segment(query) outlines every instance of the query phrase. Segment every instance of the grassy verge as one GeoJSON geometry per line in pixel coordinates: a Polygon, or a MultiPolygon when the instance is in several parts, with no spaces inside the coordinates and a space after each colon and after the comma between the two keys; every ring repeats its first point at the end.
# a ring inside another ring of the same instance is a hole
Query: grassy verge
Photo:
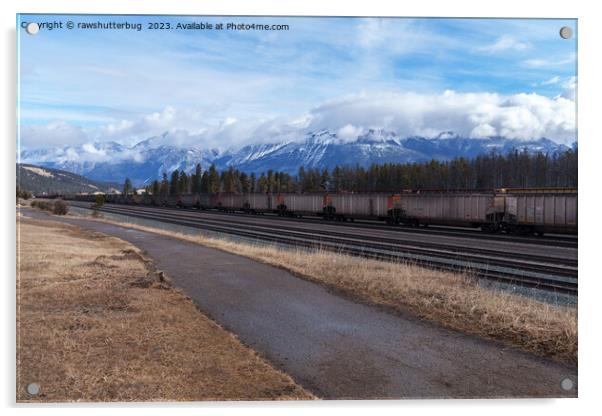
{"type": "Polygon", "coordinates": [[[19,216],[17,346],[17,402],[107,401],[234,400],[310,399],[314,397],[298,385],[287,375],[275,369],[231,334],[198,311],[190,299],[171,287],[134,246],[115,238],[52,222],[32,220],[19,216]],[[28,383],[39,383],[40,393],[32,397],[26,391],[28,383]]]}
{"type": "Polygon", "coordinates": [[[43,200],[38,199],[31,201],[30,206],[36,208],[50,212],[56,215],[66,215],[69,209],[68,205],[60,199],[53,200],[47,201],[49,200],[43,200]]]}
{"type": "Polygon", "coordinates": [[[248,244],[203,236],[194,236],[138,225],[102,219],[104,221],[172,237],[215,248],[247,257],[288,270],[298,276],[327,286],[358,300],[383,306],[402,313],[408,312],[419,317],[455,330],[493,340],[567,364],[577,365],[578,339],[577,309],[553,305],[503,291],[483,287],[468,275],[433,270],[410,264],[370,260],[325,251],[309,252],[303,250],[285,249],[280,247],[248,244]]]}

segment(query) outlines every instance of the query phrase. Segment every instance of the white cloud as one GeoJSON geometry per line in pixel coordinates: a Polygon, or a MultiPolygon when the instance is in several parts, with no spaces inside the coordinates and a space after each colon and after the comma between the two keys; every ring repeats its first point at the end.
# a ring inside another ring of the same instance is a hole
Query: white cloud
{"type": "Polygon", "coordinates": [[[392,52],[396,54],[412,52],[426,45],[432,46],[434,41],[446,44],[452,42],[450,38],[445,39],[425,29],[411,19],[366,18],[358,19],[358,23],[356,27],[357,39],[357,43],[363,50],[370,50],[378,54],[392,52]]]}
{"type": "Polygon", "coordinates": [[[508,35],[502,35],[493,43],[484,47],[480,48],[481,51],[489,53],[496,53],[509,50],[518,51],[523,51],[528,49],[532,46],[527,42],[520,41],[512,36],[508,35]]]}
{"type": "MultiPolygon", "coordinates": [[[[171,131],[180,130],[185,131],[190,135],[196,135],[203,131],[204,120],[202,112],[181,109],[177,109],[172,106],[167,106],[161,111],[155,112],[141,116],[131,120],[120,120],[114,123],[101,126],[97,128],[89,129],[88,133],[95,140],[113,140],[123,142],[134,143],[153,136],[158,136],[167,131],[171,131]]],[[[173,137],[182,138],[182,134],[173,137]]],[[[181,141],[184,145],[185,140],[181,141]]]]}
{"type": "Polygon", "coordinates": [[[541,85],[552,85],[556,84],[560,81],[560,77],[559,76],[555,76],[545,81],[541,82],[541,85]]]}
{"type": "Polygon", "coordinates": [[[431,138],[437,137],[442,131],[453,131],[458,134],[467,137],[503,136],[508,138],[528,140],[544,137],[561,142],[575,140],[575,102],[565,97],[550,98],[536,94],[519,94],[507,96],[491,93],[460,93],[452,91],[447,91],[442,94],[395,93],[365,94],[349,96],[320,105],[310,111],[311,118],[307,129],[314,130],[328,129],[334,132],[349,125],[370,128],[391,130],[403,137],[418,135],[431,138]]]}
{"type": "Polygon", "coordinates": [[[62,146],[80,144],[88,139],[86,132],[82,128],[63,121],[56,121],[42,125],[27,125],[21,126],[20,135],[21,141],[31,147],[47,147],[62,146]]]}
{"type": "Polygon", "coordinates": [[[104,149],[95,147],[92,143],[85,143],[82,147],[83,150],[88,153],[91,154],[102,156],[106,156],[106,152],[104,149]]]}
{"type": "Polygon", "coordinates": [[[572,76],[564,78],[562,78],[559,76],[555,76],[546,80],[532,85],[533,87],[542,86],[558,86],[555,88],[562,88],[562,92],[555,97],[556,98],[562,97],[574,101],[576,100],[576,76],[572,76]]]}
{"type": "Polygon", "coordinates": [[[422,44],[429,41],[432,34],[421,31],[418,37],[418,28],[414,25],[412,20],[407,20],[376,18],[364,18],[358,20],[357,31],[357,40],[360,48],[376,50],[378,54],[390,51],[398,53],[407,52],[414,50],[422,44]]]}
{"type": "Polygon", "coordinates": [[[574,101],[576,100],[576,98],[577,78],[575,76],[569,77],[566,81],[561,84],[564,89],[560,96],[574,101]]]}
{"type": "MultiPolygon", "coordinates": [[[[382,129],[395,132],[402,137],[418,135],[433,139],[444,131],[452,131],[464,137],[477,138],[497,136],[525,140],[545,137],[558,142],[572,142],[576,139],[574,90],[576,81],[574,77],[564,81],[565,93],[553,98],[535,94],[502,95],[495,93],[462,93],[448,90],[440,94],[423,94],[408,92],[361,93],[346,96],[319,104],[305,113],[290,117],[282,117],[263,120],[241,119],[231,116],[218,120],[207,120],[200,112],[172,107],[131,120],[123,120],[118,123],[85,129],[63,123],[52,123],[47,126],[24,126],[20,135],[29,149],[44,144],[53,146],[111,141],[131,144],[156,136],[155,143],[195,147],[201,149],[218,148],[222,149],[235,148],[248,144],[301,139],[310,131],[330,130],[342,140],[353,140],[368,129],[382,129]],[[170,133],[163,137],[164,132],[170,133]]],[[[84,147],[91,158],[100,159],[104,154],[102,148],[88,144],[84,147]]]]}
{"type": "Polygon", "coordinates": [[[352,124],[346,124],[346,125],[340,128],[336,133],[338,137],[343,139],[346,140],[352,140],[356,138],[362,133],[363,129],[360,127],[353,126],[352,124]]]}
{"type": "Polygon", "coordinates": [[[574,64],[577,56],[573,53],[569,55],[562,58],[553,59],[547,58],[536,58],[530,59],[523,61],[523,65],[529,68],[544,68],[557,67],[569,64],[574,64]]]}
{"type": "Polygon", "coordinates": [[[471,130],[470,135],[472,137],[490,137],[494,136],[498,133],[497,132],[496,128],[491,125],[487,123],[480,123],[471,130]]]}

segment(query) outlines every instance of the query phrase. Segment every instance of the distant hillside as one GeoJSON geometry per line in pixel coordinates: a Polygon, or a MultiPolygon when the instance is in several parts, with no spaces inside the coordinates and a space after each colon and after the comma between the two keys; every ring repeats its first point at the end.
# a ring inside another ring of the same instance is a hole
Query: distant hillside
{"type": "Polygon", "coordinates": [[[53,194],[62,193],[76,193],[113,192],[119,189],[118,185],[109,183],[93,181],[79,175],[69,172],[61,170],[42,167],[26,164],[17,164],[16,168],[17,182],[17,186],[23,189],[31,192],[35,195],[53,194]]]}

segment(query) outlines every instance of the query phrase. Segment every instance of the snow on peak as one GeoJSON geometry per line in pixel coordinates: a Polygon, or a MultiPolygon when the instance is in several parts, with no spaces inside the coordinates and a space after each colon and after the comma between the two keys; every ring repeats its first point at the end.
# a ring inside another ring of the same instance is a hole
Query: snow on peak
{"type": "Polygon", "coordinates": [[[216,149],[204,149],[200,147],[183,147],[171,144],[169,135],[153,137],[129,147],[112,142],[50,149],[23,150],[20,155],[20,162],[65,170],[87,176],[92,179],[120,183],[128,176],[137,186],[177,169],[192,173],[199,162],[204,170],[214,163],[219,170],[227,169],[232,166],[242,171],[260,173],[270,170],[296,173],[301,165],[307,168],[331,168],[336,165],[360,165],[368,168],[371,164],[417,162],[433,159],[446,160],[456,157],[472,157],[495,150],[505,152],[515,148],[521,149],[526,148],[530,151],[554,152],[568,149],[568,147],[544,138],[530,141],[497,137],[473,138],[462,137],[452,131],[444,131],[430,138],[417,136],[411,137],[401,137],[396,132],[383,129],[356,129],[352,126],[346,126],[344,132],[326,129],[309,132],[299,139],[288,139],[275,142],[254,144],[222,152],[216,149]]]}

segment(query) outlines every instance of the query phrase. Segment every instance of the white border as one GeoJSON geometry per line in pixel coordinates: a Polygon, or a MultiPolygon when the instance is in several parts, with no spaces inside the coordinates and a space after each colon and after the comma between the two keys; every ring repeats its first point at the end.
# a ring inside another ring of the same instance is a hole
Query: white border
{"type": "MultiPolygon", "coordinates": [[[[182,414],[230,414],[242,412],[249,415],[327,413],[334,411],[363,415],[370,411],[394,414],[402,412],[454,415],[499,415],[523,411],[563,415],[580,413],[595,405],[600,384],[600,325],[598,320],[601,288],[602,274],[595,260],[600,256],[598,248],[601,199],[599,190],[600,174],[596,167],[601,152],[600,106],[598,102],[601,96],[599,77],[602,72],[600,60],[601,21],[593,2],[560,1],[530,2],[523,0],[505,0],[494,2],[463,0],[446,1],[425,0],[406,2],[383,1],[305,0],[295,2],[278,0],[232,1],[152,0],[126,2],[122,0],[90,0],[81,2],[29,0],[2,1],[2,83],[4,92],[1,107],[4,134],[2,151],[3,195],[11,195],[2,205],[2,218],[5,222],[2,244],[3,285],[2,356],[2,403],[12,413],[18,409],[27,413],[39,410],[49,414],[81,413],[81,406],[14,406],[15,251],[14,193],[15,179],[15,109],[16,55],[15,13],[93,13],[174,14],[317,15],[483,17],[551,17],[579,19],[579,109],[580,243],[580,334],[579,399],[565,400],[495,400],[422,401],[287,403],[245,403],[173,404],[109,405],[111,412],[131,412],[140,409],[150,415],[163,415],[172,408],[182,414]]],[[[103,405],[87,405],[89,414],[104,414],[109,409],[103,405]]]]}

